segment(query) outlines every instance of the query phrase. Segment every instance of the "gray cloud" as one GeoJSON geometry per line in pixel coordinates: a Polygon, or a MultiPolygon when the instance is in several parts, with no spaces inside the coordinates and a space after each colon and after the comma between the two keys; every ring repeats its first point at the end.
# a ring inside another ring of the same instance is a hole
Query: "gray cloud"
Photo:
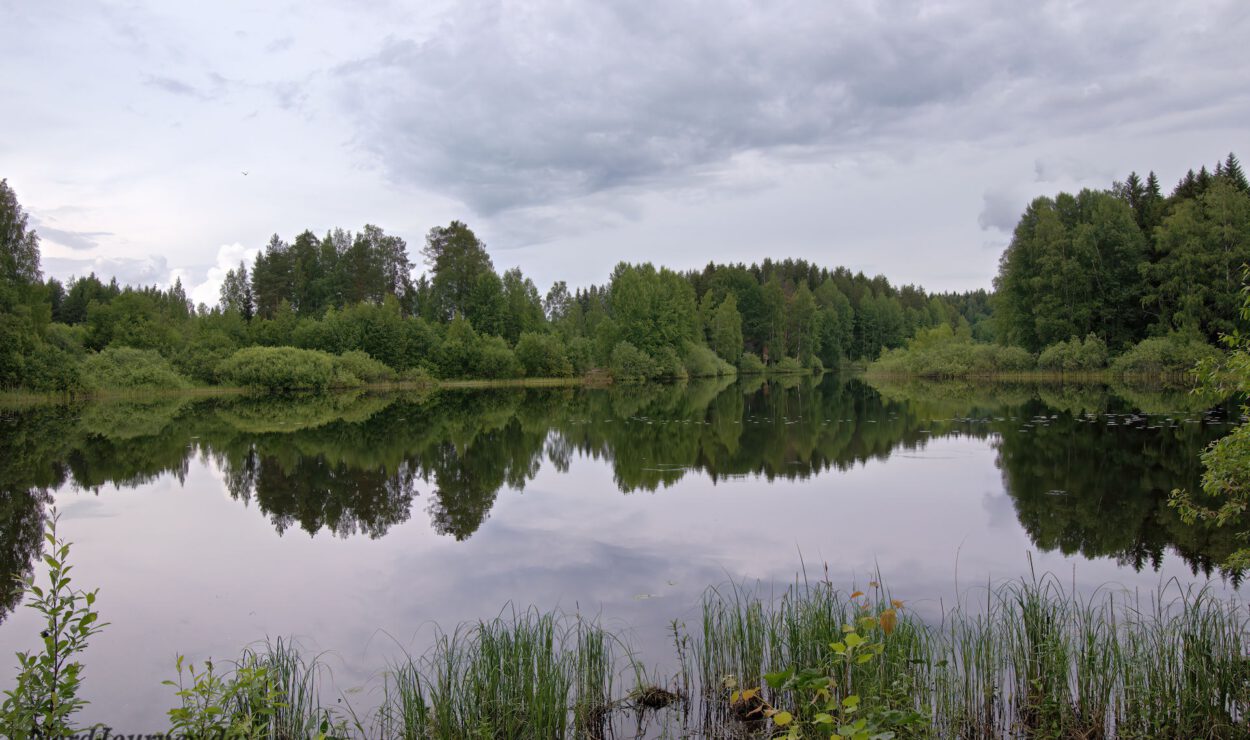
{"type": "MultiPolygon", "coordinates": [[[[625,186],[649,187],[685,183],[737,154],[748,152],[831,158],[866,150],[902,155],[915,148],[953,141],[1016,143],[1064,131],[1086,131],[1162,117],[1180,103],[1207,110],[1223,105],[1219,96],[1194,98],[1212,82],[1197,74],[1184,89],[1168,80],[1169,66],[1206,67],[1237,52],[1230,44],[1201,47],[1184,16],[1164,5],[1125,17],[1117,10],[1086,9],[1070,12],[1051,4],[1021,6],[974,0],[942,7],[896,0],[865,9],[834,3],[684,2],[657,8],[623,2],[593,7],[543,1],[523,8],[486,0],[460,5],[428,39],[389,38],[377,52],[337,68],[338,96],[358,127],[357,144],[377,159],[394,180],[452,194],[483,214],[539,206],[625,186]]],[[[1233,3],[1213,3],[1211,18],[1245,27],[1233,3]]],[[[1234,121],[1232,110],[1217,114],[1234,121]]]]}
{"type": "Polygon", "coordinates": [[[1012,191],[994,191],[985,193],[983,197],[984,205],[978,217],[978,223],[982,230],[996,229],[1009,233],[1013,230],[1024,208],[1027,204],[1027,198],[1022,198],[1016,193],[1012,191]]]}
{"type": "Polygon", "coordinates": [[[1123,176],[1123,173],[1112,172],[1105,167],[1093,162],[1069,157],[1038,160],[1034,164],[1035,180],[1039,183],[1053,183],[1067,181],[1097,183],[1099,187],[1105,187],[1117,176],[1123,176]]]}
{"type": "Polygon", "coordinates": [[[181,80],[162,76],[150,75],[145,79],[145,84],[171,94],[192,97],[202,99],[207,95],[195,87],[181,80]]]}
{"type": "Polygon", "coordinates": [[[73,231],[59,229],[45,225],[40,225],[37,230],[40,237],[70,249],[83,251],[93,249],[98,246],[97,237],[112,236],[112,232],[73,231]]]}
{"type": "Polygon", "coordinates": [[[294,44],[295,39],[291,36],[285,36],[272,41],[265,46],[265,51],[271,53],[278,53],[290,49],[294,44]]]}
{"type": "MultiPolygon", "coordinates": [[[[45,219],[30,213],[31,225],[36,231],[41,240],[49,241],[75,251],[85,251],[98,247],[98,237],[114,236],[113,232],[103,231],[81,231],[58,228],[49,224],[45,219]]],[[[73,207],[53,208],[50,212],[65,213],[73,213],[80,210],[73,207]]]]}

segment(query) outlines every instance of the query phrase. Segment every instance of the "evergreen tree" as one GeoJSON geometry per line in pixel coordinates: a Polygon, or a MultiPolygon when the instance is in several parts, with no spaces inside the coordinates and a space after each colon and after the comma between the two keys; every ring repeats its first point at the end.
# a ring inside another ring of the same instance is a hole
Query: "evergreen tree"
{"type": "Polygon", "coordinates": [[[291,261],[288,246],[277,234],[273,234],[265,249],[258,254],[254,262],[251,274],[251,286],[255,304],[255,313],[259,318],[273,318],[279,304],[284,300],[290,300],[294,293],[294,284],[291,261]]]}
{"type": "Polygon", "coordinates": [[[1243,193],[1250,193],[1250,182],[1248,182],[1238,160],[1231,151],[1223,164],[1223,178],[1243,193]]]}
{"type": "Polygon", "coordinates": [[[1142,269],[1151,284],[1144,302],[1156,311],[1162,329],[1191,328],[1200,331],[1213,341],[1221,334],[1230,333],[1235,329],[1240,296],[1240,269],[1250,261],[1250,195],[1238,189],[1225,178],[1216,182],[1198,198],[1177,203],[1172,212],[1158,229],[1155,262],[1142,269]]]}

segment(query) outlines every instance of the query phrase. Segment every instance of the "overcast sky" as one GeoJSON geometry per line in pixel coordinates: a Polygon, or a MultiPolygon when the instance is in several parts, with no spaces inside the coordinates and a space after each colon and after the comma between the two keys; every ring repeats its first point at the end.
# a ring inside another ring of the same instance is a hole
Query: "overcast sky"
{"type": "Polygon", "coordinates": [[[214,303],[224,269],[263,246],[271,236],[373,223],[406,239],[415,263],[429,227],[463,219],[484,239],[499,269],[518,265],[544,289],[557,278],[579,286],[604,281],[617,261],[650,261],[676,268],[794,256],[947,291],[988,287],[1014,222],[1029,199],[1155,169],[1168,189],[1186,170],[1238,151],[1250,162],[1250,2],[1020,3],[974,0],[943,2],[712,2],[412,2],[366,1],[101,3],[0,0],[0,169],[41,233],[45,273],[61,277],[94,271],[128,282],[167,283],[180,276],[196,300],[214,303]]]}

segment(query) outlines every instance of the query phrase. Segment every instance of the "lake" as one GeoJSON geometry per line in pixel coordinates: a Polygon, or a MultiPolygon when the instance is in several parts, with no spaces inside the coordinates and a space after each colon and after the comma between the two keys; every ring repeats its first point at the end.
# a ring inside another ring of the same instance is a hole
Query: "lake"
{"type": "MultiPolygon", "coordinates": [[[[1233,406],[1208,406],[1190,394],[1125,387],[954,383],[883,383],[830,376],[599,388],[476,389],[275,399],[181,397],[0,409],[0,575],[27,572],[37,555],[44,518],[55,504],[62,536],[72,541],[75,585],[100,589],[99,610],[109,625],[86,652],[85,719],[133,732],[162,730],[174,693],[160,681],[175,677],[174,657],[227,659],[265,637],[292,636],[310,653],[321,653],[345,702],[366,710],[380,700],[380,672],[402,652],[423,653],[441,628],[531,606],[590,615],[627,638],[640,657],[661,673],[671,669],[671,622],[698,621],[700,597],[709,586],[734,582],[781,589],[805,571],[850,588],[880,577],[916,612],[933,615],[993,582],[1051,571],[1074,589],[1155,589],[1170,579],[1232,593],[1241,579],[1216,567],[1239,543],[1230,533],[1186,526],[1166,501],[1171,489],[1198,487],[1201,450],[1241,420],[1233,406]]],[[[0,655],[36,646],[40,624],[11,591],[0,605],[0,655]]]]}

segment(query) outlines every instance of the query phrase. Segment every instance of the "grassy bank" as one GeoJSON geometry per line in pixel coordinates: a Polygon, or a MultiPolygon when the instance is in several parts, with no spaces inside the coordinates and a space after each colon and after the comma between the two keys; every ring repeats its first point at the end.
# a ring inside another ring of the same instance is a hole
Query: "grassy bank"
{"type": "MultiPolygon", "coordinates": [[[[158,398],[232,396],[266,391],[257,388],[234,385],[200,385],[175,388],[102,388],[60,392],[35,392],[20,390],[0,391],[0,407],[14,407],[79,400],[146,400],[158,398]]],[[[614,381],[611,375],[605,372],[591,372],[581,376],[569,377],[534,377],[499,379],[437,379],[428,377],[417,380],[399,380],[364,383],[340,387],[330,387],[317,392],[331,392],[347,390],[362,390],[380,392],[443,389],[468,389],[574,387],[584,386],[597,387],[612,385],[614,381]]],[[[764,373],[743,377],[788,377],[795,373],[769,371],[764,373]]],[[[811,371],[804,370],[801,374],[808,375],[811,371]]],[[[657,380],[648,383],[673,381],[657,380]]]]}
{"type": "Polygon", "coordinates": [[[900,380],[918,379],[927,380],[967,380],[993,382],[1010,382],[1056,384],[1108,384],[1119,383],[1149,387],[1189,388],[1197,385],[1196,376],[1191,372],[1116,373],[1109,369],[1077,371],[1050,370],[1000,371],[987,370],[950,375],[934,375],[923,373],[915,373],[869,365],[862,374],[869,378],[900,380]]]}

